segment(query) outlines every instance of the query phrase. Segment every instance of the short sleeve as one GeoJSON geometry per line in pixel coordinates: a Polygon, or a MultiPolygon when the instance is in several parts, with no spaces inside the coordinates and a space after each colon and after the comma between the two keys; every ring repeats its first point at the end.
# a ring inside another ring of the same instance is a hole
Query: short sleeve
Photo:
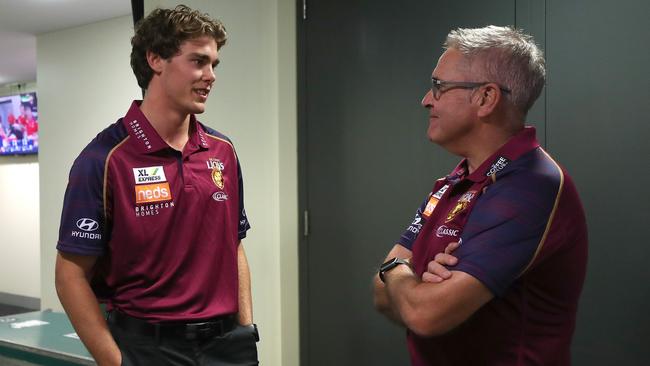
{"type": "Polygon", "coordinates": [[[466,272],[479,280],[488,287],[495,296],[501,296],[531,262],[537,250],[541,247],[546,229],[552,217],[553,208],[557,197],[560,193],[560,182],[553,179],[526,174],[505,177],[492,184],[478,200],[469,216],[461,237],[461,246],[453,253],[459,260],[457,265],[448,269],[466,272]]]}
{"type": "Polygon", "coordinates": [[[238,211],[239,215],[238,220],[238,237],[240,240],[245,238],[248,230],[250,229],[250,224],[245,211],[244,202],[244,198],[243,179],[242,175],[241,168],[239,161],[237,160],[238,183],[239,189],[239,207],[238,211]]]}
{"type": "Polygon", "coordinates": [[[98,256],[104,253],[107,244],[110,231],[106,212],[104,192],[105,158],[100,154],[93,153],[92,149],[86,148],[75,161],[70,171],[68,183],[64,197],[63,208],[61,217],[57,247],[59,251],[76,254],[98,256]]]}
{"type": "Polygon", "coordinates": [[[397,242],[401,245],[410,250],[412,250],[412,247],[420,232],[427,218],[422,214],[431,196],[431,192],[426,198],[422,204],[417,210],[413,219],[410,225],[406,229],[397,242]]]}

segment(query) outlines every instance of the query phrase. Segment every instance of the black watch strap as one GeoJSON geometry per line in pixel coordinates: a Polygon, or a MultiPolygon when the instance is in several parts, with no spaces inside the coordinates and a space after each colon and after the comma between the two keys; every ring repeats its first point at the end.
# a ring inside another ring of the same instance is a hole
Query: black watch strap
{"type": "Polygon", "coordinates": [[[400,258],[394,257],[381,265],[379,271],[379,276],[381,280],[381,281],[385,283],[385,278],[384,274],[389,271],[398,266],[399,265],[404,264],[410,266],[409,260],[400,258]]]}

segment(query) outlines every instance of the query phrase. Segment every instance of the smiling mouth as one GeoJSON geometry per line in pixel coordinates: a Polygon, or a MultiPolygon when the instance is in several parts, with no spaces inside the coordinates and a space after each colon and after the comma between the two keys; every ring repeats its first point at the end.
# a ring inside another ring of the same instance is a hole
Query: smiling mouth
{"type": "Polygon", "coordinates": [[[210,91],[210,89],[194,89],[194,91],[198,94],[203,97],[207,97],[210,91]]]}

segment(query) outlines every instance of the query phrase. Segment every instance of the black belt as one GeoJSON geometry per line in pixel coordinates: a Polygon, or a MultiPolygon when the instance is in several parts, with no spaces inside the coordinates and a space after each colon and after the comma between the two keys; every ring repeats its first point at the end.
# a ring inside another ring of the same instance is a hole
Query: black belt
{"type": "Polygon", "coordinates": [[[161,337],[181,337],[189,340],[204,339],[222,336],[235,328],[236,320],[234,315],[226,315],[214,318],[201,322],[194,322],[188,323],[174,322],[152,323],[145,320],[129,316],[119,311],[112,311],[108,314],[107,321],[111,324],[113,324],[125,331],[135,333],[146,336],[152,336],[158,339],[161,337]]]}

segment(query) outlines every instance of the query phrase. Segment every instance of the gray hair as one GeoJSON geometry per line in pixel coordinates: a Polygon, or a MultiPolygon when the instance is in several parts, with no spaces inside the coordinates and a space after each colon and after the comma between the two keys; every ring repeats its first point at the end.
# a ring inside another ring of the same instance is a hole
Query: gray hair
{"type": "Polygon", "coordinates": [[[498,83],[502,87],[509,89],[511,93],[508,97],[513,104],[525,115],[539,96],[545,82],[545,62],[543,54],[531,36],[511,27],[491,26],[482,28],[466,29],[460,28],[450,32],[444,44],[445,49],[456,49],[466,56],[472,68],[476,67],[485,79],[476,81],[486,81],[498,83]]]}

